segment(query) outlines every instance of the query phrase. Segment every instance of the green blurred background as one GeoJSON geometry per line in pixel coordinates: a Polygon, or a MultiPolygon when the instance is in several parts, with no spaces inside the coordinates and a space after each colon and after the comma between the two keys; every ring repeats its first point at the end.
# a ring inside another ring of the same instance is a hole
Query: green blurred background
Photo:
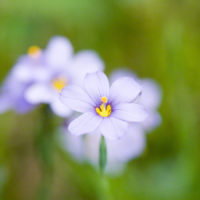
{"type": "Polygon", "coordinates": [[[162,124],[152,133],[147,135],[147,145],[144,154],[140,157],[130,162],[122,175],[117,177],[103,177],[92,167],[86,164],[82,165],[77,163],[59,147],[56,134],[41,134],[37,131],[41,126],[46,129],[44,122],[50,121],[53,130],[62,121],[58,118],[46,119],[42,115],[44,107],[40,107],[28,114],[19,116],[10,111],[0,116],[0,200],[30,200],[34,199],[51,200],[101,199],[116,200],[196,200],[200,199],[200,133],[200,4],[199,0],[83,0],[59,0],[55,1],[39,0],[30,1],[22,0],[0,0],[0,80],[3,80],[20,55],[25,53],[30,45],[38,45],[44,48],[52,36],[61,35],[68,37],[71,41],[76,51],[84,49],[92,49],[98,52],[106,64],[106,72],[109,73],[117,67],[128,67],[141,77],[153,78],[160,84],[163,91],[163,98],[160,110],[162,117],[162,124]]]}

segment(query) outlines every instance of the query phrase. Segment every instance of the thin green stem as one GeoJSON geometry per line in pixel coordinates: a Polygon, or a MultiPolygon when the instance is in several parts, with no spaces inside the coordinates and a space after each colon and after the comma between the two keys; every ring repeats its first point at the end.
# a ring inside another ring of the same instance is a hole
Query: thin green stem
{"type": "Polygon", "coordinates": [[[54,131],[53,116],[48,106],[45,106],[43,110],[42,111],[36,136],[36,144],[39,157],[41,165],[42,176],[41,183],[40,183],[36,199],[41,200],[45,200],[49,199],[51,191],[51,188],[54,171],[54,131]]]}
{"type": "Polygon", "coordinates": [[[107,151],[106,144],[104,136],[101,136],[99,148],[99,164],[100,172],[103,173],[105,172],[105,170],[107,162],[107,151]]]}

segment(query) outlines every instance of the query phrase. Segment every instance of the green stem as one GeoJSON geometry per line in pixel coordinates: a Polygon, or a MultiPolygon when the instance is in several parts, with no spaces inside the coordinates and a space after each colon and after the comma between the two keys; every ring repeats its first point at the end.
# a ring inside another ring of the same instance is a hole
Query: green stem
{"type": "Polygon", "coordinates": [[[107,177],[103,174],[100,179],[101,188],[100,191],[99,200],[112,200],[113,198],[111,194],[110,187],[110,185],[108,177],[107,177]]]}
{"type": "Polygon", "coordinates": [[[45,106],[43,111],[42,109],[42,112],[41,117],[39,123],[38,129],[36,137],[36,141],[37,149],[41,165],[42,177],[41,183],[40,183],[36,199],[40,200],[44,200],[49,199],[51,191],[52,182],[54,171],[54,160],[53,155],[54,157],[54,132],[53,117],[51,112],[48,106],[45,106]]]}
{"type": "Polygon", "coordinates": [[[101,136],[99,148],[99,164],[100,172],[103,173],[104,173],[106,167],[107,161],[107,151],[106,144],[104,136],[101,136]]]}

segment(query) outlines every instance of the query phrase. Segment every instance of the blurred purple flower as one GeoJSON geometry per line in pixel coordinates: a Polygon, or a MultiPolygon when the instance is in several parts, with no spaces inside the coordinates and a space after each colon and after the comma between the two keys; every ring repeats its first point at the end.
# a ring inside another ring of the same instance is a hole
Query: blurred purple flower
{"type": "Polygon", "coordinates": [[[64,116],[68,116],[71,112],[71,110],[62,104],[59,99],[59,94],[64,86],[72,84],[81,84],[83,79],[86,74],[99,70],[103,70],[104,65],[100,58],[92,51],[82,51],[73,56],[73,48],[70,42],[66,38],[57,36],[51,39],[46,49],[42,50],[36,46],[29,47],[28,54],[21,57],[11,71],[1,89],[0,104],[1,102],[0,112],[4,112],[9,109],[13,109],[18,112],[26,112],[28,111],[40,103],[47,103],[57,115],[64,116]]]}
{"type": "Polygon", "coordinates": [[[147,117],[147,113],[144,108],[140,105],[132,102],[137,98],[141,91],[141,87],[134,79],[126,77],[121,78],[116,81],[109,87],[109,82],[107,76],[102,72],[95,72],[87,75],[83,82],[83,87],[72,85],[64,88],[61,94],[61,99],[63,103],[70,107],[74,110],[78,112],[82,112],[83,114],[69,124],[69,130],[72,134],[79,135],[87,133],[90,133],[99,129],[102,135],[110,139],[116,139],[122,137],[126,133],[128,126],[128,122],[139,122],[143,121],[147,117]]]}
{"type": "Polygon", "coordinates": [[[44,53],[40,48],[36,46],[31,46],[28,51],[28,54],[21,57],[20,57],[18,61],[9,74],[3,84],[2,89],[1,87],[0,102],[1,106],[0,109],[0,113],[4,112],[8,110],[14,110],[18,113],[25,113],[29,111],[35,107],[35,105],[25,99],[25,93],[27,89],[28,88],[36,81],[42,80],[46,80],[47,79],[49,75],[47,67],[45,65],[44,53]]]}
{"type": "Polygon", "coordinates": [[[44,80],[39,80],[32,84],[27,90],[25,94],[26,100],[34,104],[45,103],[49,104],[51,108],[57,115],[62,116],[68,116],[73,111],[68,107],[62,104],[59,99],[59,95],[63,87],[67,87],[73,84],[81,84],[83,79],[86,74],[100,70],[103,70],[104,66],[103,62],[100,59],[93,51],[82,51],[74,55],[73,54],[73,49],[70,43],[66,38],[62,37],[53,37],[50,41],[44,53],[44,58],[46,62],[45,62],[48,68],[48,78],[44,80]]]}

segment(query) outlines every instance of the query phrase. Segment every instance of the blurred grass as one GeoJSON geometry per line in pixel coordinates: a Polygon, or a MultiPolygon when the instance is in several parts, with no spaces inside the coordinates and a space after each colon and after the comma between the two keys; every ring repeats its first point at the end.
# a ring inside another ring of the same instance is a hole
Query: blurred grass
{"type": "MultiPolygon", "coordinates": [[[[110,188],[109,195],[105,189],[104,182],[98,173],[91,167],[87,165],[80,165],[76,163],[58,147],[55,147],[53,180],[49,199],[107,199],[168,200],[193,200],[200,199],[200,185],[199,176],[200,160],[199,156],[200,148],[200,138],[199,134],[200,126],[200,80],[200,26],[199,22],[200,12],[200,4],[198,0],[123,0],[87,0],[83,1],[79,0],[36,1],[14,0],[10,1],[0,0],[0,80],[3,80],[20,55],[25,53],[30,45],[36,44],[44,48],[51,37],[55,35],[63,35],[68,37],[72,42],[76,51],[83,49],[93,49],[97,51],[105,62],[108,74],[117,67],[128,67],[140,76],[153,78],[161,85],[163,92],[163,100],[160,109],[163,120],[162,125],[153,132],[147,136],[147,147],[145,153],[139,158],[130,162],[123,176],[107,179],[110,188]]],[[[40,123],[42,108],[38,109],[24,116],[19,116],[10,111],[0,116],[0,199],[11,200],[35,199],[40,184],[43,176],[41,161],[37,153],[35,143],[35,129],[40,123]]]]}

